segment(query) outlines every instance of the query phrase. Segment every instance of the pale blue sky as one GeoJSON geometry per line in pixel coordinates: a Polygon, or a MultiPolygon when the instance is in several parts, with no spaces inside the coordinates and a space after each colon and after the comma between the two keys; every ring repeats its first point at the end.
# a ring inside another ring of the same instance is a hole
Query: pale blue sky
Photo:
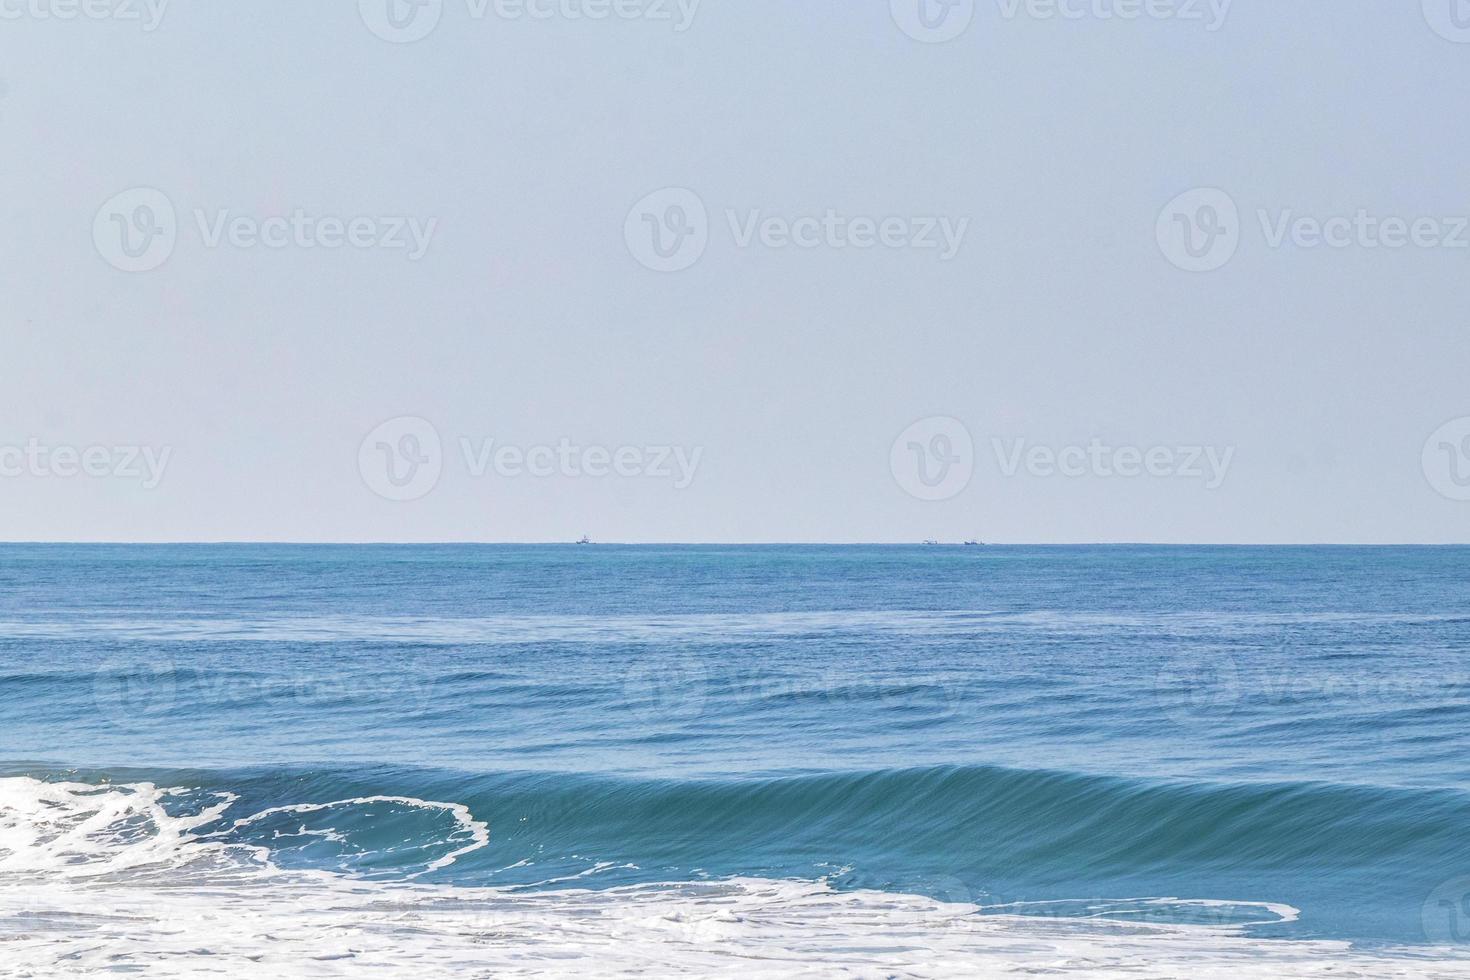
{"type": "Polygon", "coordinates": [[[1421,458],[1432,432],[1470,413],[1470,248],[1272,247],[1257,215],[1435,217],[1447,236],[1470,209],[1470,132],[1463,120],[1470,46],[1442,38],[1416,2],[1236,0],[1218,31],[1191,20],[1006,17],[1009,1],[977,2],[969,28],[948,43],[919,43],[899,29],[888,4],[705,0],[682,33],[670,21],[475,18],[470,0],[449,0],[429,36],[401,45],[374,36],[353,0],[235,4],[172,0],[155,31],[136,21],[38,18],[48,0],[6,0],[0,25],[1,235],[0,447],[145,447],[170,453],[161,478],[63,476],[28,463],[0,479],[0,538],[30,540],[417,540],[890,541],[979,537],[994,541],[1445,542],[1470,540],[1470,503],[1438,491],[1421,458]],[[194,212],[263,219],[300,210],[309,216],[435,222],[427,250],[210,246],[194,212]],[[928,249],[742,246],[734,229],[755,211],[789,221],[808,214],[969,221],[953,259],[928,249]],[[1008,474],[992,440],[1063,450],[1098,439],[1111,446],[1234,449],[1224,479],[1008,474]],[[678,448],[701,452],[694,478],[475,475],[460,440],[479,445],[678,448]],[[1172,265],[1155,232],[1164,205],[1191,188],[1220,188],[1239,209],[1238,249],[1222,269],[1192,273],[1172,265]],[[624,238],[634,202],[668,187],[690,189],[708,210],[708,248],[682,272],[651,272],[624,238]],[[160,190],[177,211],[177,244],[157,269],[121,272],[94,243],[94,221],[113,196],[137,187],[160,190]],[[381,423],[405,415],[429,420],[443,441],[438,482],[418,500],[385,500],[359,462],[362,442],[381,423]],[[917,419],[958,419],[973,440],[972,478],[944,500],[920,500],[893,469],[894,440],[917,419]]]}

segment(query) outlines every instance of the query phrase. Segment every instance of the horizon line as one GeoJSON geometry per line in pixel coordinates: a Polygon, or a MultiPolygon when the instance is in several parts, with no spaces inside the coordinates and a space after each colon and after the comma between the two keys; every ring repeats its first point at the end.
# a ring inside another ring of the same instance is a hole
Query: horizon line
{"type": "Polygon", "coordinates": [[[502,540],[498,541],[449,539],[405,541],[373,540],[203,539],[112,540],[106,539],[0,539],[0,546],[106,546],[129,547],[198,546],[377,547],[672,547],[968,547],[993,548],[1141,547],[1290,548],[1319,547],[1364,548],[1444,548],[1470,547],[1470,542],[1352,541],[1245,542],[1231,541],[1073,541],[1049,542],[936,540],[868,541],[781,541],[777,540],[713,541],[654,540],[646,541],[502,540]]]}

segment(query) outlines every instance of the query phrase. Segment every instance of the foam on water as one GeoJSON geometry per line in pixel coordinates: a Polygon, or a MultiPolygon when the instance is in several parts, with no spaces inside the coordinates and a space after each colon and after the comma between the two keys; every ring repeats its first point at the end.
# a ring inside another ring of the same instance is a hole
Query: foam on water
{"type": "Polygon", "coordinates": [[[1470,959],[1455,951],[1420,948],[1369,954],[1340,943],[1254,939],[1241,933],[1246,922],[1294,917],[1292,908],[1255,903],[1199,902],[1255,909],[1231,926],[1210,927],[1119,921],[1119,916],[1178,900],[1154,898],[1118,903],[1091,916],[1035,917],[903,894],[833,890],[826,882],[740,878],[593,889],[461,888],[415,880],[485,846],[493,831],[460,804],[387,796],[277,806],[239,818],[227,818],[235,796],[143,783],[94,785],[0,778],[0,960],[6,976],[42,978],[143,973],[150,977],[255,976],[500,977],[522,975],[588,976],[706,974],[735,970],[749,976],[973,976],[1034,975],[1162,977],[1470,977],[1470,959]],[[439,828],[432,840],[409,841],[423,866],[390,881],[322,869],[284,867],[276,843],[301,838],[338,844],[348,835],[345,817],[360,810],[420,812],[439,828]]]}
{"type": "Polygon", "coordinates": [[[1109,629],[1166,629],[1185,633],[1323,625],[1364,627],[1457,624],[1467,620],[1462,614],[1272,611],[1111,613],[1054,609],[1000,610],[966,608],[947,610],[896,609],[784,612],[574,616],[521,615],[432,617],[428,616],[321,615],[229,617],[118,617],[106,615],[71,615],[65,618],[0,619],[0,638],[39,640],[100,638],[173,642],[200,640],[311,643],[351,641],[391,641],[431,645],[553,643],[724,642],[732,638],[781,639],[819,633],[829,635],[963,635],[1028,628],[1043,632],[1109,629]]]}

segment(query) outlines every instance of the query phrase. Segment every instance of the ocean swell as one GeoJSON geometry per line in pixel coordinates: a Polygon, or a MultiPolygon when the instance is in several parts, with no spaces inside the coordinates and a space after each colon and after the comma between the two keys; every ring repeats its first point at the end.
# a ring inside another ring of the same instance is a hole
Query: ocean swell
{"type": "MultiPolygon", "coordinates": [[[[1470,977],[1470,963],[1451,949],[1356,951],[1341,942],[1254,940],[1242,926],[1126,921],[1095,911],[1038,917],[902,892],[838,888],[826,880],[743,876],[590,887],[586,881],[541,880],[535,888],[434,884],[493,851],[496,829],[462,804],[384,795],[281,805],[232,816],[247,801],[235,792],[181,784],[65,781],[18,776],[0,779],[0,956],[13,976],[37,977],[104,975],[143,970],[159,978],[215,975],[480,977],[529,975],[668,976],[733,970],[756,976],[988,976],[1019,971],[1083,976],[1224,977],[1250,972],[1281,976],[1470,977]],[[397,853],[349,870],[338,861],[369,854],[372,836],[397,853]]],[[[986,775],[981,771],[804,780],[783,779],[726,789],[766,813],[799,797],[810,807],[846,802],[871,814],[883,780],[914,779],[928,789],[912,802],[921,807],[986,775]]],[[[240,776],[246,792],[326,781],[327,776],[240,776]]],[[[1115,903],[1139,911],[1166,904],[1204,909],[1232,903],[1154,898],[1115,903]]],[[[1291,919],[1296,911],[1277,905],[1237,903],[1257,920],[1291,919]]],[[[712,806],[725,801],[705,788],[694,788],[712,806]]],[[[627,802],[604,796],[602,807],[627,802]]]]}

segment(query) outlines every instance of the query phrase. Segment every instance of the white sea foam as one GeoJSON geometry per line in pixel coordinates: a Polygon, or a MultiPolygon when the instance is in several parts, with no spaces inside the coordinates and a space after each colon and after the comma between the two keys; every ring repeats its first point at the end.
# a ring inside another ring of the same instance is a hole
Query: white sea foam
{"type": "Polygon", "coordinates": [[[43,639],[103,637],[166,642],[199,641],[325,643],[348,641],[390,641],[429,644],[515,644],[526,643],[727,642],[731,636],[759,639],[779,639],[806,634],[859,633],[923,633],[964,632],[994,614],[980,611],[931,612],[886,610],[581,616],[509,615],[489,617],[353,616],[316,615],[312,616],[118,619],[108,615],[89,616],[73,614],[64,619],[0,620],[0,637],[43,639]]]}
{"type": "Polygon", "coordinates": [[[1189,611],[1118,613],[1044,609],[1010,611],[961,609],[953,610],[847,610],[744,613],[612,614],[579,616],[511,615],[471,617],[336,615],[118,618],[108,613],[89,614],[73,610],[64,618],[0,619],[0,637],[32,639],[100,638],[170,642],[197,641],[327,643],[346,641],[388,641],[426,644],[615,643],[639,642],[724,643],[734,636],[757,640],[817,634],[902,635],[967,635],[1028,630],[1047,632],[1107,629],[1165,629],[1182,634],[1217,632],[1224,627],[1248,631],[1310,625],[1367,627],[1455,622],[1465,618],[1458,614],[1415,614],[1317,611],[1189,611]]]}
{"type": "MultiPolygon", "coordinates": [[[[184,794],[148,784],[97,787],[0,778],[0,976],[35,979],[135,973],[149,977],[438,977],[714,975],[737,971],[745,977],[825,976],[980,977],[1039,974],[1088,977],[1470,977],[1470,957],[1451,951],[1373,955],[1336,943],[1257,940],[1232,929],[1115,922],[1097,918],[981,915],[976,906],[880,892],[836,892],[819,882],[747,879],[586,890],[523,890],[432,886],[416,881],[385,882],[277,868],[267,847],[236,845],[220,826],[240,831],[261,820],[385,804],[424,808],[453,818],[436,866],[443,867],[484,844],[490,831],[461,806],[396,796],[278,807],[233,821],[221,821],[236,799],[219,795],[180,809],[184,794]]],[[[1294,909],[1262,907],[1269,915],[1290,916],[1294,909]]]]}

